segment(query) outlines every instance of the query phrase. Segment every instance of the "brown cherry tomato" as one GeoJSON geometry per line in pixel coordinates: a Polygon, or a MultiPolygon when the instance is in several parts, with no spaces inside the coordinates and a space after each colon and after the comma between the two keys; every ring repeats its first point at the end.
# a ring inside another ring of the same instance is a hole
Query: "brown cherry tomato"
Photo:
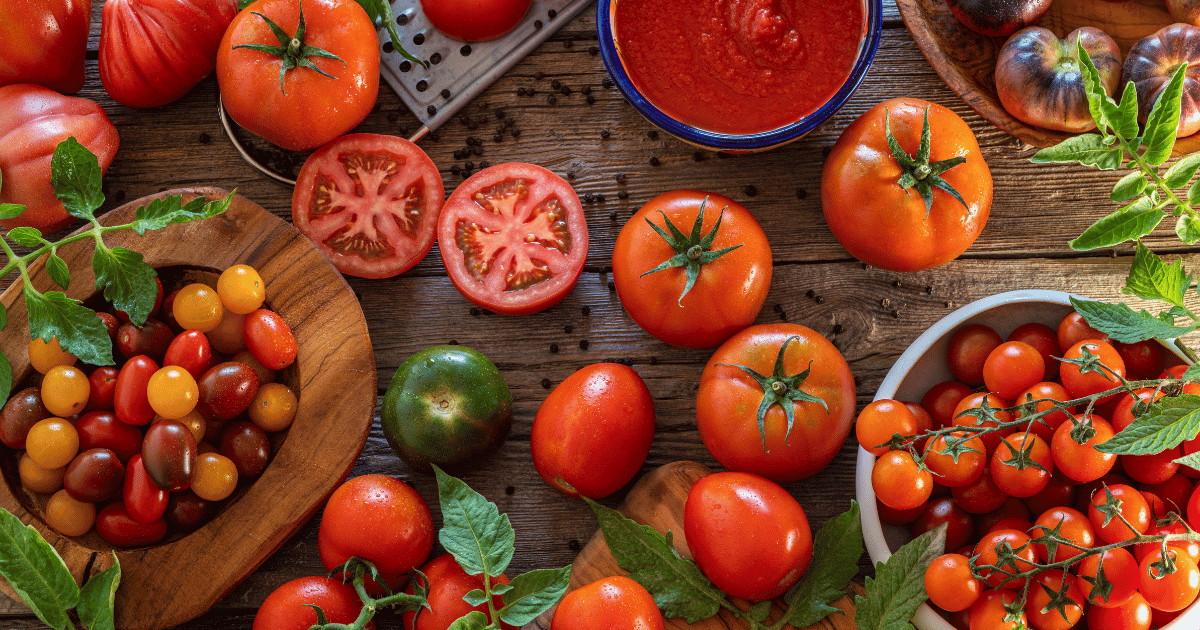
{"type": "Polygon", "coordinates": [[[1119,88],[1121,76],[1121,54],[1117,43],[1102,31],[1092,27],[1083,27],[1072,31],[1063,41],[1047,28],[1031,26],[1012,35],[1004,45],[997,60],[995,78],[998,96],[1007,113],[1027,124],[1060,131],[1081,132],[1096,128],[1086,98],[1077,46],[1081,42],[1098,71],[1101,84],[1108,95],[1113,96],[1119,88]]]}
{"type": "Polygon", "coordinates": [[[176,491],[190,487],[194,472],[197,448],[193,434],[186,426],[175,420],[159,420],[151,425],[145,436],[142,449],[143,465],[154,484],[163,490],[176,491]]]}
{"type": "Polygon", "coordinates": [[[130,322],[126,322],[119,327],[116,338],[116,345],[121,354],[127,358],[139,355],[146,355],[157,361],[161,360],[172,339],[172,332],[166,324],[154,319],[147,319],[144,325],[139,327],[130,322]]]}
{"type": "Polygon", "coordinates": [[[241,421],[235,423],[225,430],[221,439],[220,450],[221,454],[232,460],[240,477],[252,477],[260,474],[267,465],[270,455],[270,444],[265,432],[256,425],[250,422],[241,421]]]}
{"type": "Polygon", "coordinates": [[[259,386],[258,377],[250,367],[240,362],[232,361],[219,364],[208,369],[197,382],[199,390],[199,400],[196,407],[207,419],[218,421],[232,419],[247,409],[253,401],[259,386]]]}
{"type": "Polygon", "coordinates": [[[51,417],[50,413],[43,404],[39,387],[29,387],[20,391],[9,399],[0,411],[0,441],[6,446],[15,450],[23,450],[26,446],[26,437],[31,427],[43,419],[51,417]]]}

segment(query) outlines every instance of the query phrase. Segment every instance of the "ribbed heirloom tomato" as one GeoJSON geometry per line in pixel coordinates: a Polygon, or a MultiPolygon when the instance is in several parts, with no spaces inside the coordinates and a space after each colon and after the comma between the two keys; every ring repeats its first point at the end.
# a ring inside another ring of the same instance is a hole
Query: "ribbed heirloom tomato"
{"type": "Polygon", "coordinates": [[[622,305],[637,324],[654,337],[669,344],[691,348],[713,347],[754,322],[767,296],[772,272],[772,254],[764,232],[751,213],[743,205],[721,195],[691,190],[680,190],[661,194],[642,206],[622,228],[613,249],[613,282],[622,305]]]}
{"type": "Polygon", "coordinates": [[[894,271],[913,271],[940,265],[957,257],[975,241],[987,221],[992,201],[992,178],[970,127],[952,111],[939,105],[912,98],[898,98],[882,102],[865,113],[844,130],[825,163],[821,180],[822,202],[825,218],[835,237],[850,254],[871,265],[894,271]],[[919,154],[923,125],[927,119],[931,141],[926,155],[919,154]],[[903,152],[894,154],[888,143],[888,125],[903,152]]]}
{"type": "Polygon", "coordinates": [[[375,105],[379,81],[379,44],[374,26],[361,6],[353,0],[303,0],[303,40],[299,36],[301,4],[298,0],[258,0],[235,16],[218,48],[216,68],[224,108],[240,126],[285,149],[298,151],[316,148],[347,132],[360,123],[375,105]],[[309,53],[315,46],[339,59],[309,53]],[[295,66],[281,74],[281,66],[287,58],[295,66]],[[267,19],[283,31],[284,37],[277,36],[267,19]]]}
{"type": "Polygon", "coordinates": [[[855,385],[848,364],[833,344],[809,328],[795,324],[753,325],[730,338],[713,353],[702,374],[696,404],[698,430],[708,451],[727,469],[755,473],[782,484],[814,476],[832,460],[848,436],[855,409],[855,385]]]}

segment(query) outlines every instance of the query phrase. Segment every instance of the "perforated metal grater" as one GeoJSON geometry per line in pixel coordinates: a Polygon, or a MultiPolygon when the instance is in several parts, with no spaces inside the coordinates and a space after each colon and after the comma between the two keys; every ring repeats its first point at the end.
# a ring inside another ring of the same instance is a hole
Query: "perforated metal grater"
{"type": "Polygon", "coordinates": [[[410,139],[415,141],[438,127],[589,4],[591,0],[534,0],[528,13],[515,29],[503,37],[487,42],[467,43],[449,38],[433,28],[420,9],[420,0],[397,0],[391,5],[406,51],[429,62],[428,69],[407,60],[392,48],[386,29],[381,27],[378,32],[381,42],[381,75],[423,125],[410,139]]]}

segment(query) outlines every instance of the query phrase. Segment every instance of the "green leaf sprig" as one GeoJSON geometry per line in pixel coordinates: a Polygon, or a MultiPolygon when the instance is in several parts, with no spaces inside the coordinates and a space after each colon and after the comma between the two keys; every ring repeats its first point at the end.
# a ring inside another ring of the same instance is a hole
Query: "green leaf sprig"
{"type": "Polygon", "coordinates": [[[91,630],[114,630],[114,601],[121,574],[120,564],[114,553],[111,567],[92,577],[80,588],[59,554],[33,527],[25,525],[12,513],[0,508],[0,574],[41,621],[55,630],[66,630],[81,627],[91,630]]]}
{"type": "Polygon", "coordinates": [[[946,524],[925,533],[901,547],[885,562],[877,562],[874,580],[868,576],[865,581],[865,595],[855,597],[856,614],[855,620],[858,630],[912,630],[913,626],[909,623],[919,606],[927,600],[923,577],[926,570],[935,559],[944,553],[946,524]]]}
{"type": "MultiPolygon", "coordinates": [[[[0,278],[15,270],[21,275],[31,337],[49,341],[56,336],[61,347],[86,363],[97,365],[113,365],[111,341],[106,328],[95,312],[59,291],[39,291],[32,282],[29,265],[40,256],[47,255],[47,268],[53,281],[65,290],[70,284],[70,272],[57,252],[63,245],[90,238],[95,244],[92,266],[96,279],[96,287],[114,307],[127,313],[134,325],[144,324],[158,293],[155,270],[143,261],[141,254],[125,248],[106,246],[102,235],[115,231],[133,230],[140,235],[174,224],[208,218],[225,212],[231,203],[234,193],[221,200],[209,201],[199,197],[184,204],[178,195],[156,200],[136,210],[134,222],[115,226],[102,226],[94,213],[105,202],[101,187],[101,171],[96,156],[71,136],[57,146],[51,161],[51,182],[68,215],[89,222],[91,227],[55,242],[47,241],[36,229],[19,227],[9,231],[0,241],[8,262],[0,270],[0,278]],[[33,248],[29,253],[17,256],[9,242],[33,248]]],[[[0,355],[0,393],[6,398],[12,384],[11,368],[7,358],[0,355]]],[[[24,206],[6,204],[0,210],[0,218],[14,218],[24,211],[24,206]]],[[[0,308],[0,330],[7,325],[7,312],[0,308]]]]}
{"type": "Polygon", "coordinates": [[[772,623],[766,624],[771,602],[762,602],[745,611],[733,605],[725,594],[708,580],[693,561],[680,555],[674,545],[672,531],[661,534],[650,527],[635,522],[616,511],[584,498],[597,517],[606,542],[620,568],[630,572],[630,576],[650,592],[665,618],[681,618],[690,624],[716,616],[722,609],[748,622],[752,630],[779,630],[787,626],[798,628],[813,624],[831,614],[843,612],[828,604],[844,596],[844,590],[857,571],[857,561],[864,551],[858,504],[853,502],[850,510],[827,521],[814,536],[813,560],[803,578],[789,589],[782,597],[786,610],[772,623]]]}

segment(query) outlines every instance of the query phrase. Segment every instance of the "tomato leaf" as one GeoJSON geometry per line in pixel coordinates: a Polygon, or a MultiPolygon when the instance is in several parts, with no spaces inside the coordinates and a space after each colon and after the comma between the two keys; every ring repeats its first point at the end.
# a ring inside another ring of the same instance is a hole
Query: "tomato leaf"
{"type": "Polygon", "coordinates": [[[144,235],[148,231],[161,229],[171,224],[189,222],[213,217],[225,212],[231,204],[236,190],[229,193],[224,199],[209,201],[202,197],[194,198],[182,205],[182,196],[176,195],[155,199],[135,210],[135,218],[130,227],[139,235],[144,235]]]}
{"type": "Polygon", "coordinates": [[[855,620],[858,630],[908,630],[912,628],[910,622],[918,607],[928,599],[924,586],[924,573],[933,560],[944,553],[946,526],[944,524],[904,545],[885,562],[876,563],[876,578],[867,577],[865,581],[865,596],[855,596],[856,609],[855,620]]]}
{"type": "Polygon", "coordinates": [[[36,616],[50,627],[60,630],[73,627],[67,612],[79,604],[80,592],[75,580],[56,550],[32,527],[24,524],[15,516],[6,510],[0,508],[0,576],[7,580],[20,599],[31,608],[36,616]]]}
{"type": "Polygon", "coordinates": [[[101,187],[101,171],[97,157],[72,136],[60,143],[55,149],[51,162],[51,183],[58,198],[63,201],[65,209],[70,216],[94,222],[94,211],[103,204],[104,196],[101,187]]]}
{"type": "Polygon", "coordinates": [[[1189,214],[1183,214],[1178,219],[1176,225],[1176,233],[1178,238],[1183,242],[1187,244],[1193,244],[1200,239],[1200,220],[1189,214]]]}
{"type": "Polygon", "coordinates": [[[486,572],[488,576],[497,577],[503,573],[513,558],[515,546],[515,533],[506,514],[500,514],[497,506],[470,488],[462,481],[445,473],[434,464],[444,522],[439,534],[439,541],[470,576],[486,572]]]}
{"type": "MultiPolygon", "coordinates": [[[[0,352],[0,397],[7,400],[8,396],[11,391],[13,379],[10,362],[6,355],[0,352]]],[[[0,309],[1,313],[5,309],[0,309]]]]}
{"type": "Polygon", "coordinates": [[[1068,244],[1071,248],[1080,251],[1112,246],[1130,240],[1135,240],[1152,232],[1166,216],[1162,210],[1155,208],[1152,200],[1148,197],[1142,197],[1136,201],[1100,219],[1068,244]]]}
{"type": "Polygon", "coordinates": [[[1166,171],[1162,177],[1168,188],[1179,188],[1191,181],[1200,167],[1200,153],[1194,153],[1181,158],[1166,171]]]}
{"type": "Polygon", "coordinates": [[[158,294],[157,273],[151,266],[145,263],[141,254],[121,247],[108,248],[97,242],[92,264],[96,279],[96,288],[103,291],[104,297],[117,309],[128,313],[132,323],[139,326],[144,324],[153,306],[158,294]]]}
{"type": "Polygon", "coordinates": [[[606,542],[619,567],[631,573],[630,577],[647,589],[653,597],[657,606],[666,618],[683,618],[690,624],[716,615],[725,599],[724,593],[712,585],[693,562],[680,556],[673,544],[671,531],[663,535],[648,526],[641,525],[613,510],[584,498],[597,517],[606,542]]]}
{"type": "Polygon", "coordinates": [[[1143,154],[1143,159],[1152,166],[1162,165],[1169,158],[1176,141],[1180,114],[1183,84],[1188,65],[1186,62],[1179,65],[1168,83],[1152,106],[1147,118],[1142,144],[1146,149],[1143,154]]]}
{"type": "Polygon", "coordinates": [[[1195,438],[1200,432],[1200,396],[1192,394],[1183,394],[1177,397],[1164,397],[1153,403],[1148,410],[1138,417],[1127,427],[1105,442],[1094,446],[1096,450],[1107,453],[1140,455],[1158,453],[1176,446],[1185,441],[1195,438]]]}
{"type": "Polygon", "coordinates": [[[1120,146],[1111,146],[1104,144],[1104,140],[1099,134],[1083,134],[1070,137],[1056,145],[1039,150],[1030,160],[1035,163],[1064,162],[1076,162],[1083,165],[1094,166],[1104,170],[1112,170],[1121,167],[1123,152],[1120,146]]]}
{"type": "Polygon", "coordinates": [[[8,232],[7,237],[14,242],[25,247],[39,247],[44,241],[39,230],[35,228],[26,226],[22,226],[14,228],[8,232]]]}
{"type": "Polygon", "coordinates": [[[460,618],[448,626],[447,630],[483,630],[488,627],[488,622],[486,614],[480,611],[474,610],[460,618]]]}
{"type": "Polygon", "coordinates": [[[505,623],[515,626],[523,626],[542,614],[560,600],[568,588],[571,571],[570,565],[557,569],[538,569],[519,575],[512,579],[509,590],[503,594],[504,607],[499,611],[501,620],[505,623]]]}
{"type": "Polygon", "coordinates": [[[1139,241],[1136,248],[1135,256],[1124,286],[1122,292],[1145,300],[1164,301],[1181,308],[1185,307],[1185,295],[1192,282],[1192,277],[1185,272],[1181,259],[1171,264],[1166,263],[1139,241]]]}
{"type": "Polygon", "coordinates": [[[56,336],[63,348],[84,362],[94,365],[113,365],[111,340],[105,325],[95,312],[81,305],[61,292],[51,291],[44,294],[38,293],[26,283],[24,292],[31,338],[40,338],[47,341],[56,336]]]}
{"type": "Polygon", "coordinates": [[[81,597],[77,612],[80,622],[90,630],[114,630],[114,605],[116,592],[120,583],[121,571],[119,561],[114,552],[112,553],[113,565],[104,571],[90,578],[81,589],[81,597]]]}
{"type": "Polygon", "coordinates": [[[56,284],[65,290],[69,287],[70,279],[70,275],[69,270],[64,260],[55,253],[50,253],[46,262],[46,268],[49,275],[56,284]]]}
{"type": "Polygon", "coordinates": [[[5,203],[0,203],[0,220],[12,219],[18,216],[24,212],[27,206],[17,204],[5,203]]]}
{"type": "Polygon", "coordinates": [[[845,589],[858,570],[857,563],[864,550],[859,505],[852,499],[851,509],[830,519],[819,529],[814,538],[813,561],[802,579],[786,593],[784,600],[788,607],[782,618],[782,623],[798,628],[807,627],[828,616],[842,611],[828,604],[842,597],[845,589]]]}
{"type": "Polygon", "coordinates": [[[1196,325],[1177,327],[1170,324],[1144,310],[1136,311],[1124,304],[1114,304],[1089,300],[1080,300],[1072,297],[1071,301],[1075,308],[1092,327],[1108,335],[1113,339],[1122,343],[1133,343],[1154,338],[1168,339],[1180,336],[1196,330],[1196,325]]]}
{"type": "Polygon", "coordinates": [[[1142,193],[1149,184],[1142,172],[1138,171],[1132,171],[1121,179],[1114,187],[1110,195],[1110,199],[1115,202],[1119,202],[1134,198],[1142,193]]]}

